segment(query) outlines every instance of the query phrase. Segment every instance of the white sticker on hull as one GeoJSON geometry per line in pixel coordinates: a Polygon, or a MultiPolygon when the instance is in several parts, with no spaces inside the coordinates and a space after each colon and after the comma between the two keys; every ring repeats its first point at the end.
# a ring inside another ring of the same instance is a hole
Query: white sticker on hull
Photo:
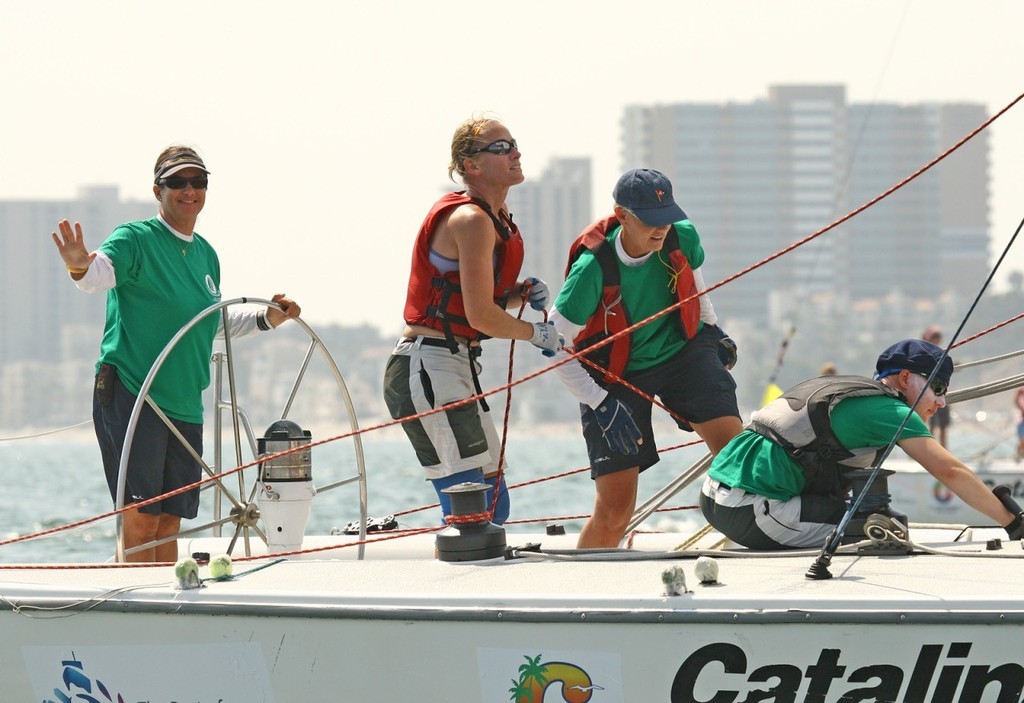
{"type": "Polygon", "coordinates": [[[81,701],[97,701],[101,703],[168,703],[182,701],[193,703],[276,703],[261,646],[256,643],[225,643],[112,646],[26,646],[21,650],[36,699],[45,703],[69,703],[81,701]]]}

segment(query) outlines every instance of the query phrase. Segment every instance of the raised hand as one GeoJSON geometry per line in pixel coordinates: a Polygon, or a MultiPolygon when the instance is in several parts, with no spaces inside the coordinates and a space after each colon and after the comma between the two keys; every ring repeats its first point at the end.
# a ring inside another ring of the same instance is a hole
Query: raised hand
{"type": "Polygon", "coordinates": [[[90,253],[85,245],[81,224],[76,222],[73,227],[67,219],[58,222],[59,235],[56,231],[50,233],[68,270],[72,275],[85,273],[96,256],[95,252],[90,253]]]}

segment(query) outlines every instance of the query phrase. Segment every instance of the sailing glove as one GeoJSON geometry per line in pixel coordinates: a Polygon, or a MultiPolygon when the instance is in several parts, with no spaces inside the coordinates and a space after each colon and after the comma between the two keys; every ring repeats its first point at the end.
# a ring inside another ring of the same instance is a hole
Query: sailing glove
{"type": "Polygon", "coordinates": [[[723,365],[727,370],[731,370],[736,364],[738,360],[738,348],[736,342],[719,327],[716,326],[719,336],[718,355],[723,365]]]}
{"type": "Polygon", "coordinates": [[[609,394],[597,407],[592,409],[604,437],[610,448],[621,454],[638,454],[640,441],[642,436],[632,417],[630,410],[617,399],[609,394]]]}
{"type": "Polygon", "coordinates": [[[527,289],[527,298],[532,309],[540,311],[547,308],[550,301],[550,293],[548,285],[541,279],[534,277],[530,277],[523,280],[523,284],[527,289]]]}
{"type": "Polygon", "coordinates": [[[1010,540],[1021,540],[1024,536],[1024,523],[1022,523],[1022,518],[1019,514],[1013,521],[1004,527],[1008,534],[1010,540]]]}
{"type": "Polygon", "coordinates": [[[530,343],[542,350],[542,354],[547,357],[553,357],[564,345],[564,341],[555,328],[554,323],[550,322],[540,322],[538,323],[531,323],[534,329],[533,336],[529,339],[530,343]]]}

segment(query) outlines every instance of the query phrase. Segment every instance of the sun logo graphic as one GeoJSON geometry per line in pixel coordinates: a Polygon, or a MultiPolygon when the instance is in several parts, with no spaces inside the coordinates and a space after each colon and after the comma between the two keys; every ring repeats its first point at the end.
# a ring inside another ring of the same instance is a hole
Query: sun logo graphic
{"type": "Polygon", "coordinates": [[[586,703],[592,699],[593,692],[604,688],[593,683],[589,674],[577,665],[564,662],[540,662],[542,654],[532,658],[525,655],[526,663],[519,666],[519,680],[512,679],[512,686],[509,690],[512,703],[543,703],[547,689],[557,683],[561,684],[561,700],[565,703],[586,703]]]}
{"type": "Polygon", "coordinates": [[[77,701],[85,703],[126,703],[121,694],[112,694],[100,680],[94,680],[85,674],[83,663],[75,658],[73,651],[70,659],[61,661],[63,668],[62,677],[63,687],[53,689],[54,698],[48,698],[42,703],[71,703],[77,701]]]}
{"type": "Polygon", "coordinates": [[[953,499],[954,495],[952,491],[940,482],[936,482],[933,488],[933,494],[937,502],[943,504],[947,504],[953,499]]]}

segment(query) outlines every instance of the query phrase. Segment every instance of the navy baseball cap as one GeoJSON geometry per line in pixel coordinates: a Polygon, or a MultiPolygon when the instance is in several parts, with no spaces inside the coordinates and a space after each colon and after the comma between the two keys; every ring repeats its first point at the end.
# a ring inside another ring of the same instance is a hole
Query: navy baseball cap
{"type": "Polygon", "coordinates": [[[660,172],[652,169],[631,169],[621,176],[612,192],[615,203],[634,213],[645,225],[656,227],[668,225],[687,219],[686,213],[673,201],[672,185],[666,176],[660,172]]]}
{"type": "Polygon", "coordinates": [[[949,356],[943,357],[943,349],[927,341],[916,339],[906,339],[891,346],[881,353],[876,362],[876,379],[880,379],[904,369],[930,376],[941,358],[942,362],[934,378],[949,384],[953,371],[953,361],[949,356]]]}

